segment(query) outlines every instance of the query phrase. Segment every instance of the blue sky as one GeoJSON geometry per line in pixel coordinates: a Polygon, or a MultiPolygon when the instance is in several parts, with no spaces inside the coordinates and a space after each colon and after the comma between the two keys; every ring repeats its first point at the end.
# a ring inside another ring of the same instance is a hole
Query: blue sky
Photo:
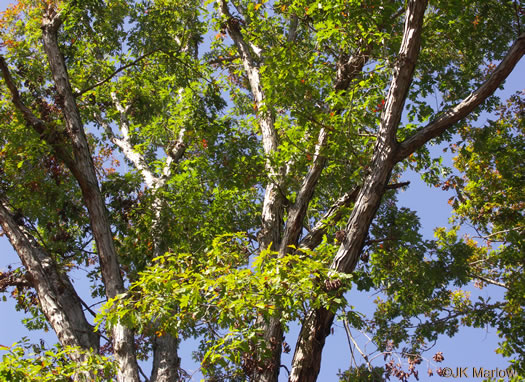
{"type": "MultiPolygon", "coordinates": [[[[483,367],[487,369],[504,368],[508,366],[507,361],[494,352],[498,341],[496,330],[492,328],[478,329],[462,328],[459,335],[453,338],[441,337],[434,350],[443,352],[445,357],[444,366],[453,367],[483,367]]],[[[446,226],[452,210],[447,202],[452,193],[427,186],[416,173],[408,172],[402,177],[402,181],[410,180],[411,184],[406,191],[402,191],[398,195],[400,205],[407,207],[418,212],[421,221],[423,234],[427,238],[432,238],[434,227],[446,226]]],[[[20,322],[24,315],[14,310],[14,303],[10,298],[5,302],[0,301],[1,320],[0,325],[0,344],[8,346],[26,336],[33,342],[38,342],[42,338],[51,346],[56,340],[55,334],[38,331],[29,332],[20,322]]],[[[346,336],[341,323],[336,323],[334,334],[328,337],[323,358],[323,365],[319,381],[334,381],[338,369],[346,369],[349,364],[350,355],[346,336]]],[[[503,100],[517,91],[524,90],[525,78],[525,61],[522,60],[506,82],[503,89],[496,92],[503,100]]],[[[0,238],[0,271],[5,271],[8,265],[18,268],[21,264],[5,236],[0,238]]],[[[73,274],[73,284],[78,287],[80,295],[89,303],[90,299],[86,283],[83,279],[83,275],[80,271],[73,274]]],[[[365,305],[369,305],[373,297],[361,294],[362,295],[351,295],[351,303],[359,309],[365,305]]],[[[502,292],[495,287],[488,287],[482,290],[472,289],[473,296],[480,295],[487,297],[491,295],[500,296],[502,292]]],[[[192,368],[188,363],[191,358],[187,347],[183,347],[183,365],[192,368]]],[[[293,347],[298,330],[292,330],[287,340],[293,347]]],[[[4,10],[9,1],[0,0],[0,10],[4,10]]],[[[289,364],[292,354],[283,356],[283,363],[289,364]]],[[[424,362],[420,371],[422,375],[421,381],[426,379],[424,362]]],[[[436,147],[432,150],[435,155],[441,155],[441,148],[436,147]]],[[[451,156],[445,154],[445,160],[450,166],[451,156]]],[[[359,343],[366,344],[366,339],[361,335],[359,343]]],[[[286,380],[284,369],[281,374],[282,380],[286,380]]],[[[473,378],[455,380],[473,381],[473,378]]],[[[440,379],[436,375],[433,380],[440,379]]],[[[371,344],[367,349],[373,349],[371,344]]],[[[431,357],[433,353],[426,354],[431,357]]]]}

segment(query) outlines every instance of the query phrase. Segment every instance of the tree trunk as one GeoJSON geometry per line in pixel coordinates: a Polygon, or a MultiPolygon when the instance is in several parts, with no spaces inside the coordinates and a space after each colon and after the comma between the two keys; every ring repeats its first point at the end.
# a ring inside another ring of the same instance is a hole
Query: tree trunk
{"type": "MultiPolygon", "coordinates": [[[[334,271],[351,273],[357,264],[372,221],[379,207],[393,168],[395,164],[398,145],[396,138],[396,134],[404,104],[412,77],[420,45],[423,17],[426,7],[426,1],[412,0],[408,4],[403,41],[400,49],[398,62],[396,66],[382,116],[370,168],[370,173],[367,177],[363,186],[360,190],[345,230],[345,236],[331,266],[334,271]]],[[[294,382],[305,381],[315,381],[320,370],[321,356],[326,337],[330,332],[334,314],[323,309],[318,309],[309,313],[301,331],[292,363],[292,370],[289,380],[294,382]]]]}
{"type": "Polygon", "coordinates": [[[330,333],[331,327],[335,316],[333,312],[321,308],[316,310],[311,310],[303,322],[294,354],[292,371],[289,377],[289,382],[315,382],[320,371],[322,351],[325,343],[326,338],[330,333]]]}
{"type": "Polygon", "coordinates": [[[179,381],[180,359],[178,356],[178,348],[179,342],[172,335],[165,335],[155,338],[153,348],[153,367],[150,382],[168,382],[179,381]]]}
{"type": "MultiPolygon", "coordinates": [[[[116,252],[113,241],[104,201],[99,188],[94,165],[85,134],[83,125],[70,84],[66,66],[58,45],[57,32],[61,24],[61,17],[51,5],[44,14],[42,27],[43,35],[43,43],[57,91],[63,102],[62,109],[66,124],[67,133],[72,145],[74,157],[74,163],[69,167],[79,184],[85,204],[88,210],[92,232],[96,243],[103,280],[108,298],[112,298],[125,291],[116,252]]],[[[135,353],[134,336],[132,331],[118,322],[112,329],[112,335],[113,347],[118,365],[118,373],[117,378],[119,382],[130,382],[139,380],[135,353]]]]}

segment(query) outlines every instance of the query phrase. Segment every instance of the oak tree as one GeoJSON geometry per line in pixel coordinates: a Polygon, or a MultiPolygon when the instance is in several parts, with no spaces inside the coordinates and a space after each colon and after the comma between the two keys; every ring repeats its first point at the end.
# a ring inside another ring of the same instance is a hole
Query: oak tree
{"type": "Polygon", "coordinates": [[[182,339],[197,338],[194,356],[208,380],[278,381],[282,352],[293,352],[293,362],[286,367],[289,381],[316,381],[326,340],[336,319],[348,327],[369,333],[387,363],[372,365],[368,358],[340,376],[345,379],[394,376],[402,380],[415,376],[427,345],[443,334],[453,336],[461,326],[495,326],[503,340],[498,351],[512,359],[515,370],[525,371],[524,252],[523,92],[504,102],[493,96],[525,53],[524,8],[520,2],[508,0],[332,0],[246,0],[42,1],[18,0],[1,17],[0,182],[0,225],[23,264],[0,275],[0,288],[16,297],[20,308],[29,312],[31,328],[52,327],[60,343],[55,348],[27,358],[28,345],[13,347],[0,367],[0,375],[17,380],[53,379],[62,380],[176,381],[188,378],[178,353],[182,339]],[[398,206],[395,193],[409,185],[402,176],[409,168],[420,172],[427,183],[455,191],[453,229],[437,228],[435,241],[422,238],[416,212],[398,206]],[[107,302],[96,312],[81,299],[69,276],[77,269],[86,269],[92,295],[107,302]],[[471,301],[463,289],[470,283],[502,287],[506,294],[498,301],[471,301]],[[348,300],[350,289],[379,293],[372,316],[364,314],[348,300]],[[454,171],[428,150],[429,143],[447,143],[456,154],[454,171]],[[408,369],[402,370],[387,357],[397,351],[407,359],[408,369]],[[284,337],[291,324],[301,327],[296,343],[288,343],[284,337]],[[499,119],[479,125],[475,121],[482,111],[495,112],[499,119]],[[478,237],[463,237],[457,232],[466,223],[475,227],[478,237]],[[151,374],[146,376],[137,361],[151,360],[151,374]]]}

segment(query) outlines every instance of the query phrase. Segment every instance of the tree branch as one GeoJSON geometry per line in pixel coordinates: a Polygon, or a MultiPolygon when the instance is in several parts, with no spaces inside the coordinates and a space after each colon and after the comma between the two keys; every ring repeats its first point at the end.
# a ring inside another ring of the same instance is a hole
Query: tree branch
{"type": "MultiPolygon", "coordinates": [[[[296,200],[290,211],[281,243],[280,254],[285,254],[289,245],[296,245],[300,234],[304,219],[309,203],[312,199],[315,188],[327,161],[327,157],[321,156],[321,152],[328,142],[330,127],[324,125],[320,130],[312,164],[306,176],[304,177],[302,186],[297,195],[296,200]]],[[[345,63],[341,63],[338,67],[334,86],[335,90],[345,90],[349,87],[352,80],[361,72],[369,57],[368,53],[372,45],[368,45],[365,52],[358,51],[355,55],[349,58],[345,63]]]]}
{"type": "MultiPolygon", "coordinates": [[[[102,119],[101,115],[94,115],[94,117],[99,124],[103,127],[111,142],[117,146],[121,151],[125,158],[129,160],[142,175],[146,184],[149,188],[153,188],[157,182],[157,180],[153,173],[145,161],[142,155],[134,151],[129,141],[129,135],[126,127],[121,124],[120,128],[123,133],[123,138],[117,138],[114,134],[108,123],[102,119]]],[[[122,116],[120,121],[122,122],[122,116]]]]}
{"type": "Polygon", "coordinates": [[[432,139],[439,136],[456,123],[465,117],[490,96],[499,87],[512,71],[525,53],[525,33],[522,33],[511,47],[505,57],[492,73],[488,79],[476,90],[456,106],[445,112],[443,114],[400,144],[396,159],[397,162],[401,161],[432,139]]]}
{"type": "Polygon", "coordinates": [[[299,18],[295,13],[291,17],[290,24],[287,37],[287,43],[291,43],[295,42],[297,35],[298,22],[299,18]]]}
{"type": "MultiPolygon", "coordinates": [[[[299,246],[301,248],[313,249],[321,243],[323,235],[325,234],[329,226],[333,226],[341,219],[343,208],[348,207],[351,203],[355,201],[360,190],[360,185],[339,198],[328,210],[323,216],[314,226],[306,236],[300,241],[299,246]]],[[[396,189],[404,187],[410,184],[408,180],[407,182],[398,183],[387,185],[385,189],[396,189]]]]}
{"type": "Polygon", "coordinates": [[[299,246],[301,248],[313,249],[321,243],[323,235],[325,234],[329,226],[333,225],[342,218],[342,211],[344,207],[348,207],[356,198],[361,187],[357,187],[341,196],[328,210],[323,216],[314,226],[310,232],[300,241],[299,246]]]}
{"type": "Polygon", "coordinates": [[[51,129],[44,121],[35,116],[31,110],[27,107],[25,105],[10,73],[7,63],[2,55],[0,55],[0,69],[5,82],[11,94],[13,103],[15,107],[22,115],[27,124],[32,128],[52,147],[59,158],[69,167],[73,165],[73,159],[70,153],[66,149],[68,146],[62,134],[55,129],[51,129]]]}
{"type": "Polygon", "coordinates": [[[328,139],[328,131],[324,128],[320,130],[312,165],[304,179],[301,187],[297,195],[296,200],[290,211],[281,243],[280,252],[281,257],[287,253],[289,246],[296,244],[302,229],[304,218],[310,201],[313,195],[316,186],[326,162],[326,158],[321,155],[321,150],[326,146],[328,139]]]}
{"type": "Polygon", "coordinates": [[[495,280],[490,279],[480,275],[471,273],[471,274],[468,275],[471,277],[476,278],[484,282],[497,286],[502,287],[506,289],[509,289],[507,285],[505,283],[499,282],[495,280]]]}
{"type": "Polygon", "coordinates": [[[8,287],[25,288],[32,287],[32,283],[31,283],[27,273],[22,275],[15,273],[15,271],[9,271],[7,272],[0,272],[0,292],[4,292],[8,287]]]}
{"type": "MultiPolygon", "coordinates": [[[[352,343],[356,349],[358,351],[365,361],[367,365],[368,371],[372,371],[373,368],[370,361],[368,357],[360,348],[355,340],[351,334],[350,327],[348,323],[348,322],[346,315],[343,319],[344,328],[347,335],[347,337],[352,343]]],[[[350,342],[349,345],[351,346],[350,342]]]]}
{"type": "Polygon", "coordinates": [[[408,1],[405,25],[401,46],[383,111],[372,158],[369,175],[359,193],[356,203],[346,227],[346,235],[333,261],[332,269],[347,273],[352,271],[357,262],[371,223],[379,206],[395,163],[395,159],[398,148],[396,137],[397,131],[419,53],[424,14],[428,1],[416,0],[408,1]]]}
{"type": "Polygon", "coordinates": [[[268,248],[272,244],[278,248],[281,240],[281,229],[283,210],[283,199],[279,192],[279,188],[286,166],[276,167],[271,163],[271,156],[278,150],[278,141],[277,134],[274,127],[274,121],[272,115],[269,111],[264,111],[265,107],[265,96],[260,81],[260,72],[253,58],[250,47],[246,42],[241,32],[240,21],[232,16],[229,10],[225,0],[219,0],[218,4],[219,12],[225,26],[237,49],[250,84],[250,88],[254,98],[257,109],[257,120],[261,130],[263,150],[266,156],[265,169],[270,180],[266,186],[262,214],[262,228],[259,234],[259,246],[264,249],[268,248]]]}
{"type": "MultiPolygon", "coordinates": [[[[249,45],[245,40],[240,29],[239,21],[232,16],[225,1],[219,0],[219,10],[224,20],[225,18],[225,24],[229,34],[237,47],[244,68],[247,74],[253,96],[254,96],[258,110],[264,105],[264,95],[260,83],[260,76],[259,69],[255,62],[249,45]]],[[[277,149],[277,135],[274,129],[273,122],[268,114],[260,112],[258,118],[262,132],[264,152],[268,155],[277,149]]]]}
{"type": "Polygon", "coordinates": [[[80,91],[74,93],[75,98],[76,97],[80,96],[89,91],[106,83],[118,74],[124,70],[137,64],[145,58],[159,51],[161,49],[155,49],[152,51],[144,54],[133,61],[127,64],[120,67],[107,77],[104,79],[80,91]]]}
{"type": "MultiPolygon", "coordinates": [[[[63,99],[62,112],[66,125],[66,129],[74,155],[74,162],[66,163],[79,184],[88,213],[91,227],[97,248],[102,276],[107,297],[112,298],[125,290],[117,255],[113,240],[113,236],[108,218],[104,199],[100,191],[95,168],[85,133],[82,119],[72,89],[64,58],[59,48],[57,31],[60,24],[59,15],[56,11],[54,3],[50,3],[45,9],[42,19],[42,40],[52,76],[58,95],[63,99]]],[[[134,333],[120,322],[112,327],[115,354],[118,364],[117,381],[122,382],[126,381],[133,382],[139,380],[134,344],[134,333]]]]}
{"type": "Polygon", "coordinates": [[[123,107],[114,92],[112,92],[111,97],[116,107],[120,114],[120,120],[119,125],[122,136],[122,139],[115,139],[114,142],[121,150],[127,159],[131,161],[134,165],[142,174],[147,186],[151,188],[155,188],[157,181],[157,179],[146,162],[143,156],[134,150],[130,142],[129,126],[129,122],[127,118],[127,114],[130,108],[130,106],[123,107]]]}
{"type": "MultiPolygon", "coordinates": [[[[370,168],[370,172],[363,185],[359,190],[356,201],[345,230],[346,234],[330,267],[334,271],[349,273],[353,271],[357,263],[369,230],[370,225],[379,207],[395,163],[397,144],[395,137],[419,52],[424,14],[426,9],[427,1],[423,0],[408,0],[407,5],[407,11],[404,32],[398,59],[383,112],[370,168]]],[[[314,381],[319,373],[322,352],[326,337],[329,333],[335,314],[325,309],[320,308],[311,310],[302,325],[292,363],[292,371],[289,382],[308,381],[314,381]]]]}
{"type": "Polygon", "coordinates": [[[368,61],[370,57],[370,53],[372,48],[372,44],[368,44],[364,49],[360,50],[355,54],[350,57],[343,55],[340,56],[337,65],[337,69],[336,78],[334,86],[335,90],[345,90],[349,87],[350,83],[362,70],[364,66],[368,61]]]}
{"type": "MultiPolygon", "coordinates": [[[[41,309],[47,320],[55,331],[60,342],[64,346],[78,346],[87,350],[92,349],[96,351],[99,346],[99,335],[93,332],[93,327],[88,323],[83,312],[81,302],[75,290],[68,277],[59,270],[55,261],[37,242],[35,238],[29,233],[25,227],[17,222],[14,212],[10,210],[6,201],[0,198],[0,224],[2,229],[6,234],[11,244],[17,253],[28,274],[27,280],[36,291],[39,299],[41,309]]],[[[82,360],[82,355],[71,354],[73,359],[82,360]]]]}
{"type": "Polygon", "coordinates": [[[182,158],[185,152],[188,144],[184,142],[187,128],[183,126],[179,132],[178,140],[174,142],[172,146],[168,147],[166,151],[168,157],[165,165],[162,172],[162,178],[158,180],[163,184],[170,174],[170,170],[172,165],[178,163],[182,158]]]}

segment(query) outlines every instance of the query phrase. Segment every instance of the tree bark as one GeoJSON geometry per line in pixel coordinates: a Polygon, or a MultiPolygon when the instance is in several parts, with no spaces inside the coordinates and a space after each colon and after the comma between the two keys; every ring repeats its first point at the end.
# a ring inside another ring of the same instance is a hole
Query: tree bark
{"type": "MultiPolygon", "coordinates": [[[[409,2],[402,46],[383,114],[371,166],[371,171],[357,197],[355,205],[346,228],[346,236],[334,259],[331,268],[340,272],[350,273],[355,269],[372,220],[376,213],[394,165],[407,157],[430,140],[440,135],[471,112],[496,90],[511,72],[517,63],[525,53],[525,34],[521,34],[512,46],[506,56],[483,85],[456,106],[445,113],[400,144],[395,139],[408,88],[412,77],[418,51],[423,16],[426,2],[413,0],[409,2]]],[[[320,366],[320,356],[325,342],[317,339],[328,334],[335,314],[320,309],[310,313],[302,329],[294,357],[290,381],[313,381],[318,374],[320,366]]]]}
{"type": "MultiPolygon", "coordinates": [[[[82,307],[82,303],[68,277],[60,271],[55,261],[37,242],[24,226],[17,223],[5,200],[0,200],[0,224],[28,273],[30,282],[36,291],[41,309],[56,334],[58,339],[63,346],[73,346],[98,353],[99,347],[99,335],[94,332],[93,327],[86,319],[82,307]]],[[[76,353],[70,355],[73,360],[79,362],[86,361],[85,357],[76,353]]]]}
{"type": "Polygon", "coordinates": [[[292,370],[288,381],[307,382],[316,382],[320,369],[322,352],[326,338],[330,333],[331,328],[335,316],[333,312],[322,308],[311,310],[303,322],[293,357],[292,370]]]}
{"type": "Polygon", "coordinates": [[[150,382],[172,382],[180,380],[179,374],[180,366],[180,359],[178,356],[178,349],[179,341],[172,336],[167,334],[160,337],[156,337],[154,340],[153,351],[153,367],[150,382]]]}
{"type": "MultiPolygon", "coordinates": [[[[274,126],[274,121],[271,113],[265,109],[265,96],[261,85],[259,68],[254,60],[254,56],[260,53],[259,49],[247,43],[243,36],[238,22],[233,19],[225,0],[219,0],[219,12],[223,18],[229,34],[237,47],[244,69],[247,75],[257,111],[257,119],[261,133],[264,153],[267,157],[265,164],[265,169],[268,176],[268,182],[266,186],[261,219],[262,225],[258,237],[259,249],[264,250],[268,249],[279,250],[281,239],[281,234],[283,218],[283,197],[279,188],[285,171],[285,166],[278,168],[271,163],[271,156],[278,150],[278,138],[274,126]]],[[[280,369],[283,335],[282,326],[280,320],[280,315],[277,311],[269,322],[258,322],[264,329],[264,337],[270,348],[271,354],[270,359],[259,359],[260,371],[256,371],[256,380],[263,382],[277,382],[280,369]]]]}
{"type": "MultiPolygon", "coordinates": [[[[334,271],[349,273],[353,271],[357,263],[363,246],[367,236],[369,227],[378,209],[395,162],[397,147],[396,134],[418,54],[424,14],[427,1],[413,0],[409,1],[402,44],[400,49],[398,62],[396,66],[382,116],[369,174],[360,190],[345,230],[346,234],[331,266],[334,271]]],[[[322,352],[326,337],[329,333],[335,314],[322,308],[310,312],[304,322],[292,361],[292,370],[289,378],[290,382],[316,381],[320,369],[322,352]]]]}
{"type": "MultiPolygon", "coordinates": [[[[84,127],[76,103],[63,57],[59,49],[57,35],[61,22],[61,16],[52,5],[44,13],[42,28],[43,45],[48,59],[52,75],[57,91],[63,102],[62,109],[66,125],[67,134],[73,148],[74,162],[69,168],[75,177],[80,186],[83,198],[89,213],[91,227],[96,244],[103,280],[108,298],[112,298],[125,291],[117,256],[113,241],[104,201],[100,191],[92,158],[84,131],[84,127]]],[[[138,367],[135,355],[134,335],[132,331],[118,322],[112,329],[112,335],[113,347],[118,365],[118,373],[117,378],[118,382],[138,381],[138,367]]]]}

